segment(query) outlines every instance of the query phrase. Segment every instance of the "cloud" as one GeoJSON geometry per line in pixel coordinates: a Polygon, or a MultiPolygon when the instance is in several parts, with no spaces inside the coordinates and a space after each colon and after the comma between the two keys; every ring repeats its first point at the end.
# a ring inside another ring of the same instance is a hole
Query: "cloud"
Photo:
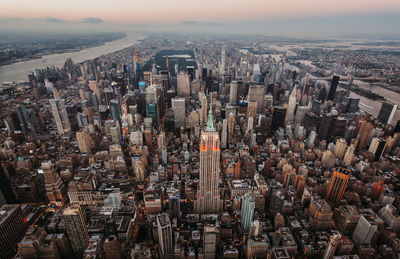
{"type": "Polygon", "coordinates": [[[183,26],[184,25],[189,25],[189,26],[193,25],[208,26],[217,26],[222,25],[221,23],[209,21],[202,21],[188,20],[184,20],[186,21],[182,21],[183,26]]]}
{"type": "Polygon", "coordinates": [[[81,21],[79,22],[84,23],[103,23],[103,20],[101,18],[93,17],[88,17],[81,19],[81,21]]]}
{"type": "Polygon", "coordinates": [[[44,18],[39,18],[38,20],[46,22],[57,23],[67,22],[65,20],[59,19],[52,17],[42,17],[44,18]]]}

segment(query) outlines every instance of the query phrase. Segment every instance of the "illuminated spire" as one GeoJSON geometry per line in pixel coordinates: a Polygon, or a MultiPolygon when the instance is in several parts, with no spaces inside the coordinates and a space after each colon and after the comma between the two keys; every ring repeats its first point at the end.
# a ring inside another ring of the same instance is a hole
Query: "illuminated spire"
{"type": "Polygon", "coordinates": [[[212,111],[212,101],[210,101],[209,119],[206,130],[208,131],[212,131],[216,130],[214,128],[213,122],[212,111]]]}

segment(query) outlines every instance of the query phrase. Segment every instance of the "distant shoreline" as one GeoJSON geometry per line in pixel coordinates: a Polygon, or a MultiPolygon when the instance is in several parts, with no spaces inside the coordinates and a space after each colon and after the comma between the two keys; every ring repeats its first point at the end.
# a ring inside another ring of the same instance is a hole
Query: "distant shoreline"
{"type": "Polygon", "coordinates": [[[27,57],[19,59],[12,59],[12,60],[1,63],[0,62],[0,67],[14,64],[33,60],[40,59],[47,55],[60,54],[75,52],[78,52],[89,48],[98,47],[110,42],[122,39],[127,37],[127,36],[126,32],[120,37],[116,37],[115,39],[109,40],[104,40],[95,44],[91,44],[83,45],[73,48],[64,49],[60,49],[48,50],[41,53],[37,55],[35,55],[31,57],[27,57]]]}
{"type": "Polygon", "coordinates": [[[72,52],[70,51],[59,53],[45,55],[40,58],[37,58],[24,61],[20,60],[19,62],[4,66],[0,66],[0,85],[7,83],[26,83],[28,80],[28,74],[38,69],[42,69],[48,67],[62,67],[67,59],[71,58],[74,63],[79,63],[117,51],[131,46],[135,44],[146,37],[145,35],[135,32],[125,32],[125,37],[106,42],[100,45],[93,47],[87,47],[80,50],[76,49],[72,52]]]}

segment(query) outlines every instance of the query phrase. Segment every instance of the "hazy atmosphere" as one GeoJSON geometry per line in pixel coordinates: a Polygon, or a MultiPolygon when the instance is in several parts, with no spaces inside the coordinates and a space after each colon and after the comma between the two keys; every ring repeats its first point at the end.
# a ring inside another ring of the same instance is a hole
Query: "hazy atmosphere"
{"type": "Polygon", "coordinates": [[[400,24],[400,1],[390,0],[377,1],[373,0],[337,1],[325,1],[307,0],[303,1],[289,0],[284,2],[275,0],[260,1],[256,0],[245,1],[239,0],[230,1],[226,0],[214,1],[209,0],[192,2],[179,0],[165,1],[152,0],[148,1],[125,1],[121,0],[111,1],[46,1],[34,1],[22,0],[20,1],[3,1],[0,13],[0,30],[8,30],[31,31],[39,30],[56,31],[130,31],[199,32],[252,33],[278,35],[315,37],[324,36],[400,36],[400,28],[396,25],[400,24]],[[27,5],[30,8],[20,8],[27,5]]]}

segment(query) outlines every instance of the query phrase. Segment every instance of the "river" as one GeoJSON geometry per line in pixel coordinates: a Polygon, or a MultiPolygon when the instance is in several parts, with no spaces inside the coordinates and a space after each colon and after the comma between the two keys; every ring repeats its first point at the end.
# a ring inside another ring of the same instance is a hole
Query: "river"
{"type": "MultiPolygon", "coordinates": [[[[350,97],[352,98],[356,98],[360,99],[359,108],[363,111],[377,118],[377,117],[382,106],[381,102],[370,99],[350,91],[350,97]]],[[[400,94],[397,93],[378,86],[371,86],[371,88],[367,88],[367,86],[362,87],[382,96],[394,104],[400,104],[400,101],[399,102],[392,102],[400,99],[400,94]]],[[[393,118],[392,124],[395,125],[400,118],[400,110],[397,110],[393,118]]],[[[345,90],[347,89],[342,88],[338,86],[337,90],[345,90]]],[[[370,83],[362,82],[364,84],[368,84],[370,83]]],[[[361,88],[362,86],[358,83],[356,84],[360,86],[361,88]]]]}
{"type": "Polygon", "coordinates": [[[0,84],[3,82],[12,82],[26,81],[28,80],[27,76],[29,72],[33,72],[34,70],[53,66],[58,67],[63,66],[64,62],[71,57],[74,63],[78,63],[101,56],[102,55],[126,48],[136,43],[137,41],[145,38],[145,36],[134,32],[128,32],[126,37],[114,41],[108,42],[102,45],[94,47],[83,49],[79,51],[63,53],[61,54],[54,54],[46,55],[39,59],[19,62],[4,66],[0,66],[0,84]]]}
{"type": "MultiPolygon", "coordinates": [[[[383,97],[387,100],[393,104],[400,105],[400,94],[396,92],[387,89],[376,85],[372,85],[368,82],[363,81],[359,80],[354,80],[353,84],[377,94],[383,97]]],[[[373,100],[357,94],[357,93],[350,91],[350,97],[360,99],[359,108],[363,111],[377,118],[378,115],[382,106],[382,102],[373,100]]],[[[309,77],[322,83],[326,85],[327,91],[329,91],[329,85],[328,81],[317,76],[307,73],[309,77]]],[[[395,112],[392,123],[394,126],[400,118],[400,110],[399,109],[395,112]]],[[[347,90],[339,86],[338,86],[337,90],[347,90]]],[[[301,61],[300,62],[308,65],[307,62],[301,61]]],[[[299,69],[297,67],[293,66],[292,67],[299,69]]]]}

